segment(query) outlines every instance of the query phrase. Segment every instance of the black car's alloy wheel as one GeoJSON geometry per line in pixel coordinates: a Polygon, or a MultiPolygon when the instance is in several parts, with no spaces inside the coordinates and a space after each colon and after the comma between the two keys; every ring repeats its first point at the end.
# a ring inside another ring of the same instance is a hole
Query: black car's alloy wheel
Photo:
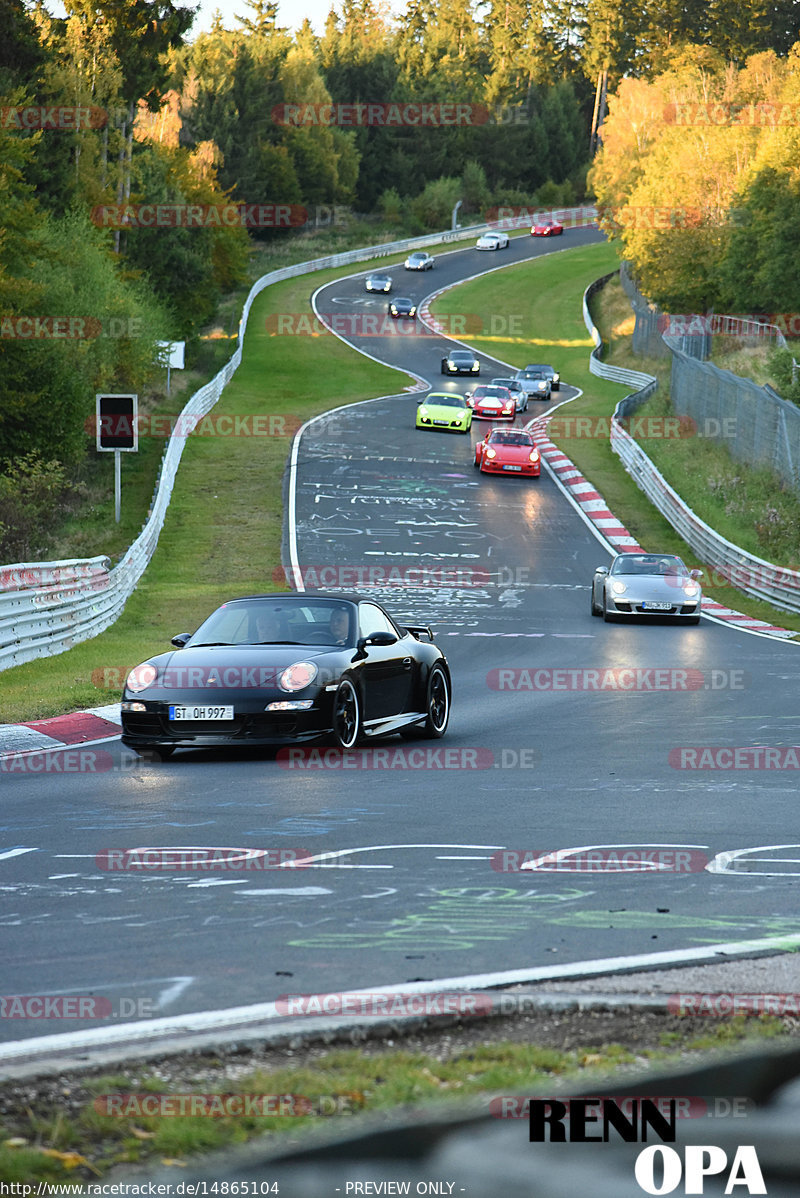
{"type": "Polygon", "coordinates": [[[450,685],[445,671],[438,664],[433,666],[428,681],[426,710],[427,714],[424,729],[424,735],[430,738],[438,738],[443,736],[449,723],[450,705],[450,685]]]}
{"type": "Polygon", "coordinates": [[[333,708],[333,729],[336,740],[341,748],[348,749],[354,747],[360,734],[361,716],[359,699],[354,685],[349,679],[345,678],[341,682],[335,694],[333,708]]]}

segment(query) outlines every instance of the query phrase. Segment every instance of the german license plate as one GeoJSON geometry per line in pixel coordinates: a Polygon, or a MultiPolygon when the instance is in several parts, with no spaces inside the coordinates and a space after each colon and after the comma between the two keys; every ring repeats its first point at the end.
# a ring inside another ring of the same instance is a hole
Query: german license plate
{"type": "Polygon", "coordinates": [[[169,705],[169,719],[173,721],[214,721],[233,720],[234,716],[233,706],[212,706],[208,705],[194,706],[169,705]]]}
{"type": "Polygon", "coordinates": [[[509,471],[521,471],[522,467],[519,465],[504,464],[503,469],[509,471]]]}
{"type": "Polygon", "coordinates": [[[642,605],[643,609],[650,610],[670,610],[673,605],[667,602],[654,602],[643,602],[642,605]]]}
{"type": "Polygon", "coordinates": [[[449,422],[446,420],[434,420],[434,425],[441,426],[447,426],[449,422]]]}

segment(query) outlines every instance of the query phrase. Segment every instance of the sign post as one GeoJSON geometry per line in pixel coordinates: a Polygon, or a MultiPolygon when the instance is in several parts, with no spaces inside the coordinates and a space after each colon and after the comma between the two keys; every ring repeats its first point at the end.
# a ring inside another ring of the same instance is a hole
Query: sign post
{"type": "Polygon", "coordinates": [[[166,365],[167,371],[167,396],[170,392],[171,368],[184,369],[184,360],[185,342],[157,341],[156,345],[157,349],[157,361],[162,365],[166,365]]]}
{"type": "Polygon", "coordinates": [[[137,395],[106,395],[96,394],[96,447],[99,452],[115,452],[115,522],[120,523],[121,507],[121,452],[138,452],[138,427],[137,423],[138,401],[137,395]]]}

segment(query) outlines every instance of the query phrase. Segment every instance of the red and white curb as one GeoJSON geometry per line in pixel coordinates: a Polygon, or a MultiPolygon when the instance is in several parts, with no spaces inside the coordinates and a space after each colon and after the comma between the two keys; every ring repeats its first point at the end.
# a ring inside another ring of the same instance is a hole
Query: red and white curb
{"type": "MultiPolygon", "coordinates": [[[[532,432],[542,458],[550,473],[603,540],[617,552],[646,552],[631,534],[612,513],[603,497],[581,473],[565,453],[549,440],[546,427],[553,414],[548,413],[534,419],[527,427],[532,432]]],[[[716,620],[745,630],[780,639],[795,637],[795,632],[743,614],[706,597],[702,601],[702,612],[716,620]]]]}
{"type": "Polygon", "coordinates": [[[10,755],[56,750],[77,745],[96,743],[119,735],[121,728],[119,703],[38,721],[29,721],[18,724],[0,724],[0,758],[10,755]]]}

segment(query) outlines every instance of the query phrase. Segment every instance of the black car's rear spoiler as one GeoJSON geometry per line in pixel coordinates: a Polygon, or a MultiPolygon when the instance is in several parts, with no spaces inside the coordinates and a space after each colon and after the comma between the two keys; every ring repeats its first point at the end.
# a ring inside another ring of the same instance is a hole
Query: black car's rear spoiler
{"type": "Polygon", "coordinates": [[[431,628],[427,626],[410,626],[406,626],[408,632],[412,633],[418,641],[422,635],[426,635],[431,642],[433,642],[434,638],[431,628]]]}

